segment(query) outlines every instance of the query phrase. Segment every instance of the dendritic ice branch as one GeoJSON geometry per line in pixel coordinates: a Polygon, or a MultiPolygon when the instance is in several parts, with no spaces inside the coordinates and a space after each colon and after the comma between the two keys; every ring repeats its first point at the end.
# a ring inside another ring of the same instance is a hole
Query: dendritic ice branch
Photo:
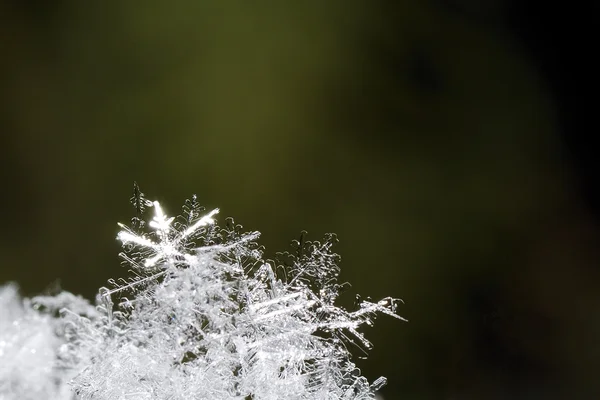
{"type": "Polygon", "coordinates": [[[158,202],[149,202],[136,186],[132,201],[137,213],[130,226],[122,225],[117,237],[123,244],[122,260],[132,273],[128,279],[110,280],[110,287],[100,288],[95,308],[80,300],[67,303],[63,308],[49,297],[38,301],[50,312],[57,309],[60,316],[54,328],[62,344],[55,350],[57,362],[68,377],[75,399],[121,400],[130,399],[182,400],[186,399],[237,400],[326,399],[375,399],[375,392],[387,382],[382,377],[369,384],[352,361],[350,349],[357,347],[368,350],[372,345],[359,330],[362,325],[372,325],[375,314],[383,313],[402,320],[396,313],[397,299],[387,298],[377,302],[360,301],[356,310],[349,311],[335,304],[343,285],[338,283],[339,257],[332,249],[337,240],[334,235],[326,235],[322,241],[306,241],[304,232],[294,243],[292,251],[278,254],[275,260],[264,260],[262,247],[257,244],[258,232],[246,232],[229,217],[221,228],[214,219],[219,210],[207,212],[199,205],[195,196],[185,202],[181,216],[168,217],[158,202]],[[146,224],[145,210],[152,210],[154,214],[146,224]]]}

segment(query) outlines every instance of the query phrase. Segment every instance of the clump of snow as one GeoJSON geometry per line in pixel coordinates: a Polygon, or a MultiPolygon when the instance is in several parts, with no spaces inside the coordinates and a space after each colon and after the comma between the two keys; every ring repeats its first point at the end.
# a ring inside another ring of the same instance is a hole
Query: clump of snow
{"type": "Polygon", "coordinates": [[[47,399],[51,400],[68,399],[72,397],[65,381],[65,376],[56,364],[57,354],[61,341],[56,335],[54,324],[50,316],[39,313],[31,305],[31,301],[21,299],[16,285],[11,284],[0,287],[0,400],[34,400],[47,399]]]}
{"type": "Polygon", "coordinates": [[[306,241],[304,232],[293,244],[293,251],[280,253],[276,260],[264,260],[262,248],[257,244],[258,232],[246,232],[230,218],[222,228],[214,220],[217,210],[204,214],[195,197],[185,202],[182,215],[176,218],[167,216],[159,203],[147,201],[136,186],[132,201],[137,214],[129,227],[122,224],[118,238],[124,245],[122,257],[131,274],[128,280],[110,281],[110,288],[101,288],[94,308],[81,298],[66,293],[35,298],[34,302],[44,315],[18,299],[15,288],[9,285],[0,291],[0,400],[27,399],[65,399],[64,382],[68,380],[75,399],[121,400],[130,399],[182,400],[186,399],[239,400],[320,399],[375,399],[375,392],[387,381],[382,377],[369,384],[352,361],[350,350],[357,347],[367,351],[372,345],[359,330],[362,325],[372,325],[375,314],[382,313],[401,319],[396,313],[397,299],[386,298],[377,302],[361,301],[352,312],[335,304],[343,284],[338,283],[339,256],[331,250],[337,240],[335,235],[326,235],[322,241],[306,241]],[[144,217],[147,208],[155,213],[148,224],[144,217]]]}

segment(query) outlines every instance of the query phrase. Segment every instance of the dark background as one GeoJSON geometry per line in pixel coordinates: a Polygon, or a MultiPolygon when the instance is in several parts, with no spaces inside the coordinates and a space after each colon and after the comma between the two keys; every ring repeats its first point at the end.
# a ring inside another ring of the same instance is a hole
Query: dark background
{"type": "Polygon", "coordinates": [[[117,221],[127,222],[132,214],[128,201],[134,179],[151,199],[159,199],[170,214],[177,214],[184,199],[196,192],[206,207],[218,207],[250,230],[260,230],[269,256],[282,249],[305,228],[315,239],[330,231],[339,234],[343,279],[352,283],[351,292],[378,298],[391,294],[407,302],[398,312],[410,320],[408,324],[382,317],[366,334],[376,344],[368,360],[358,362],[369,379],[386,374],[390,383],[381,391],[384,399],[600,399],[600,275],[598,162],[593,137],[596,133],[598,4],[590,1],[550,2],[488,0],[302,1],[79,2],[0,1],[0,162],[2,222],[0,237],[0,282],[17,281],[26,295],[42,292],[58,280],[64,289],[90,297],[109,279],[127,274],[118,263],[117,221]]]}

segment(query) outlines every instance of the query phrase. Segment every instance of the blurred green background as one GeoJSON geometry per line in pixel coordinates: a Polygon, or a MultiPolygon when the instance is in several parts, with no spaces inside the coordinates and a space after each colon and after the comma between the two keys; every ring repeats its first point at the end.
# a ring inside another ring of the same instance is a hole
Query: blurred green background
{"type": "Polygon", "coordinates": [[[594,398],[599,392],[600,351],[598,229],[577,190],[572,165],[561,144],[556,105],[545,81],[504,21],[507,1],[278,1],[84,2],[2,1],[0,5],[0,152],[2,227],[0,246],[0,282],[17,281],[26,295],[42,292],[59,279],[62,288],[91,298],[107,279],[126,275],[118,260],[117,221],[127,222],[133,213],[128,202],[134,179],[150,199],[159,199],[170,214],[178,213],[184,200],[196,192],[203,205],[221,208],[221,220],[230,215],[249,230],[260,230],[268,256],[285,249],[303,228],[316,240],[328,231],[339,234],[342,278],[352,284],[351,292],[375,298],[392,295],[406,301],[399,311],[409,324],[382,317],[365,333],[376,344],[368,359],[358,361],[369,380],[385,374],[390,381],[381,394],[387,399],[510,399],[594,398]]]}

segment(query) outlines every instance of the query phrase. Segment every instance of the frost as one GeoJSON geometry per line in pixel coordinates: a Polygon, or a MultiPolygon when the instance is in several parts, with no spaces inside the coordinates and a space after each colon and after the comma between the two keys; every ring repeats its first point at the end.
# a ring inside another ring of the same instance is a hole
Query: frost
{"type": "MultiPolygon", "coordinates": [[[[9,336],[12,350],[33,342],[45,355],[31,362],[44,370],[15,372],[23,387],[50,381],[42,375],[62,371],[56,382],[68,381],[76,398],[105,400],[146,399],[174,400],[193,399],[227,400],[332,399],[375,399],[375,391],[387,383],[384,377],[369,383],[351,360],[351,350],[367,351],[372,345],[359,330],[362,325],[372,325],[375,314],[382,313],[401,319],[396,313],[397,300],[389,297],[376,302],[358,300],[356,310],[349,311],[335,304],[343,285],[338,282],[339,256],[331,250],[338,239],[330,233],[321,241],[307,241],[305,231],[292,245],[292,251],[278,254],[275,260],[264,260],[263,249],[257,244],[258,232],[246,232],[229,217],[222,228],[213,220],[218,210],[205,213],[195,197],[185,202],[182,214],[176,218],[167,216],[159,203],[147,201],[136,185],[132,202],[137,213],[130,226],[122,225],[117,237],[125,247],[121,257],[131,273],[129,279],[109,280],[110,286],[99,290],[95,308],[83,299],[67,293],[34,298],[33,302],[48,315],[30,315],[20,304],[2,308],[19,315],[1,316],[0,321],[24,320],[43,328],[28,328],[15,336],[10,329],[0,327],[0,341],[9,336]],[[153,216],[147,224],[144,216],[146,210],[153,210],[153,216]],[[44,339],[37,340],[34,332],[40,332],[44,339]]],[[[21,354],[11,354],[9,363],[0,369],[0,382],[4,382],[8,364],[11,371],[28,366],[21,354]]],[[[39,384],[28,396],[1,397],[5,386],[0,385],[0,400],[50,398],[33,394],[57,390],[39,384]]],[[[6,293],[0,301],[8,302],[6,293]]]]}

